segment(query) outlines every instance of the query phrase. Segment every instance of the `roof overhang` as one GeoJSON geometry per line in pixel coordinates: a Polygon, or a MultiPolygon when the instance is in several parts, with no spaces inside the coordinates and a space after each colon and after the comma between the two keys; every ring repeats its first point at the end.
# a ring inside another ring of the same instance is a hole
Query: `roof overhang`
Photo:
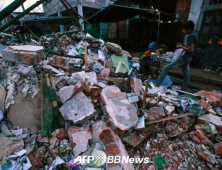
{"type": "Polygon", "coordinates": [[[87,19],[90,23],[112,22],[117,22],[129,19],[134,17],[138,15],[150,18],[159,18],[159,14],[160,15],[160,19],[163,20],[172,21],[173,19],[173,17],[171,15],[164,13],[160,11],[156,11],[149,9],[138,8],[125,6],[116,5],[112,4],[101,10],[92,16],[87,19]]]}

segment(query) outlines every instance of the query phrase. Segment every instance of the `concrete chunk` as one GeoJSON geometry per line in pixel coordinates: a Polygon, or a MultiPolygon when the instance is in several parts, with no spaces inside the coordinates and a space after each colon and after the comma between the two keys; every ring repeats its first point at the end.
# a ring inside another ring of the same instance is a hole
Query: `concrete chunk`
{"type": "Polygon", "coordinates": [[[69,99],[70,99],[74,90],[74,85],[69,85],[71,86],[66,86],[60,89],[58,93],[58,95],[62,103],[64,103],[69,99]]]}
{"type": "Polygon", "coordinates": [[[81,153],[86,151],[88,148],[88,141],[93,138],[92,137],[91,133],[86,130],[86,129],[78,127],[70,127],[68,131],[69,139],[72,143],[76,144],[75,145],[73,149],[73,153],[76,157],[77,156],[81,153]]]}
{"type": "Polygon", "coordinates": [[[91,101],[85,96],[83,92],[79,92],[73,97],[64,103],[64,105],[59,109],[62,115],[65,120],[73,121],[73,123],[80,123],[82,122],[91,116],[92,116],[95,110],[94,111],[94,107],[91,101]]]}
{"type": "Polygon", "coordinates": [[[83,90],[85,88],[79,83],[78,83],[75,85],[66,86],[64,87],[59,90],[58,95],[62,103],[64,103],[73,96],[77,93],[83,90]]]}
{"type": "Polygon", "coordinates": [[[137,111],[136,107],[132,104],[130,104],[127,98],[126,93],[122,93],[118,87],[114,86],[107,86],[102,90],[101,95],[101,97],[103,101],[106,105],[106,109],[111,119],[111,121],[114,125],[116,127],[124,131],[124,130],[128,130],[133,127],[135,127],[138,121],[137,111]]]}
{"type": "Polygon", "coordinates": [[[30,77],[36,77],[37,74],[36,73],[35,68],[34,70],[33,66],[29,66],[27,67],[23,65],[21,65],[17,71],[17,73],[25,78],[30,77]]]}

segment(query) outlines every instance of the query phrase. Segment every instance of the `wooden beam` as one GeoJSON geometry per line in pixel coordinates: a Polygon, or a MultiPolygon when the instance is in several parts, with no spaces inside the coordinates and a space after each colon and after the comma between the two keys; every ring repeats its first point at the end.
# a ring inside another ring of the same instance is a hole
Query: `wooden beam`
{"type": "Polygon", "coordinates": [[[113,77],[108,77],[100,75],[97,75],[97,79],[100,80],[105,80],[118,83],[122,84],[126,82],[127,81],[122,78],[121,79],[113,77]]]}
{"type": "Polygon", "coordinates": [[[171,116],[169,117],[156,120],[146,122],[146,125],[148,125],[162,122],[171,120],[181,118],[188,116],[192,115],[190,114],[192,113],[184,113],[186,114],[182,114],[177,116],[171,116]]]}

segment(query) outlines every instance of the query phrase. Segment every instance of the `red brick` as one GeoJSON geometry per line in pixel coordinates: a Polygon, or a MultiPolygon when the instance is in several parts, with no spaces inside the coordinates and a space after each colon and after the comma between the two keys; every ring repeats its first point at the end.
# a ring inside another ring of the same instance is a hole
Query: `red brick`
{"type": "Polygon", "coordinates": [[[34,63],[34,57],[32,53],[28,52],[19,52],[18,55],[18,61],[21,63],[29,65],[33,65],[34,63]]]}
{"type": "Polygon", "coordinates": [[[217,150],[217,155],[222,156],[222,142],[220,143],[216,143],[215,146],[217,150]]]}
{"type": "Polygon", "coordinates": [[[56,129],[52,134],[58,138],[61,139],[67,138],[68,136],[68,135],[67,131],[63,128],[58,128],[60,129],[56,129]]]}
{"type": "MultiPolygon", "coordinates": [[[[112,144],[111,144],[107,146],[106,149],[106,153],[107,157],[112,156],[116,157],[114,156],[120,156],[121,152],[120,148],[116,145],[112,144]]],[[[107,166],[110,168],[118,166],[121,166],[121,162],[119,163],[107,163],[107,166]]]]}
{"type": "Polygon", "coordinates": [[[193,135],[189,135],[190,139],[191,138],[194,143],[198,144],[202,143],[201,142],[197,136],[193,135]]]}
{"type": "Polygon", "coordinates": [[[101,132],[99,136],[101,141],[105,144],[109,144],[109,143],[117,141],[117,137],[111,128],[107,127],[109,128],[107,128],[101,132]]]}
{"type": "Polygon", "coordinates": [[[204,144],[208,144],[212,142],[203,134],[203,133],[198,130],[196,132],[195,130],[195,135],[199,138],[200,142],[204,144]]]}
{"type": "Polygon", "coordinates": [[[66,59],[64,57],[56,56],[55,57],[55,65],[63,67],[65,67],[66,63],[66,59]]]}
{"type": "Polygon", "coordinates": [[[204,100],[200,100],[199,103],[203,108],[205,110],[211,109],[213,107],[211,105],[204,100]]]}

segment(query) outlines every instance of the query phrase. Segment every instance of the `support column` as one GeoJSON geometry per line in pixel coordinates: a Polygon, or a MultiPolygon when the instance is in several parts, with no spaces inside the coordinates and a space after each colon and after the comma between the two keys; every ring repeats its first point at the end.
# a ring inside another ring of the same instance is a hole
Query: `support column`
{"type": "MultiPolygon", "coordinates": [[[[82,5],[78,5],[77,7],[78,11],[78,14],[82,16],[83,18],[83,10],[82,5]]],[[[82,30],[84,30],[84,26],[83,19],[80,18],[79,21],[80,26],[81,25],[82,30]]]]}
{"type": "Polygon", "coordinates": [[[203,3],[203,0],[192,0],[190,9],[189,16],[188,20],[192,20],[195,24],[195,29],[197,29],[200,16],[203,3]]]}
{"type": "MultiPolygon", "coordinates": [[[[65,25],[60,25],[60,32],[64,32],[65,31],[64,26],[65,25]]],[[[58,16],[62,16],[61,12],[58,12],[58,16]]]]}

